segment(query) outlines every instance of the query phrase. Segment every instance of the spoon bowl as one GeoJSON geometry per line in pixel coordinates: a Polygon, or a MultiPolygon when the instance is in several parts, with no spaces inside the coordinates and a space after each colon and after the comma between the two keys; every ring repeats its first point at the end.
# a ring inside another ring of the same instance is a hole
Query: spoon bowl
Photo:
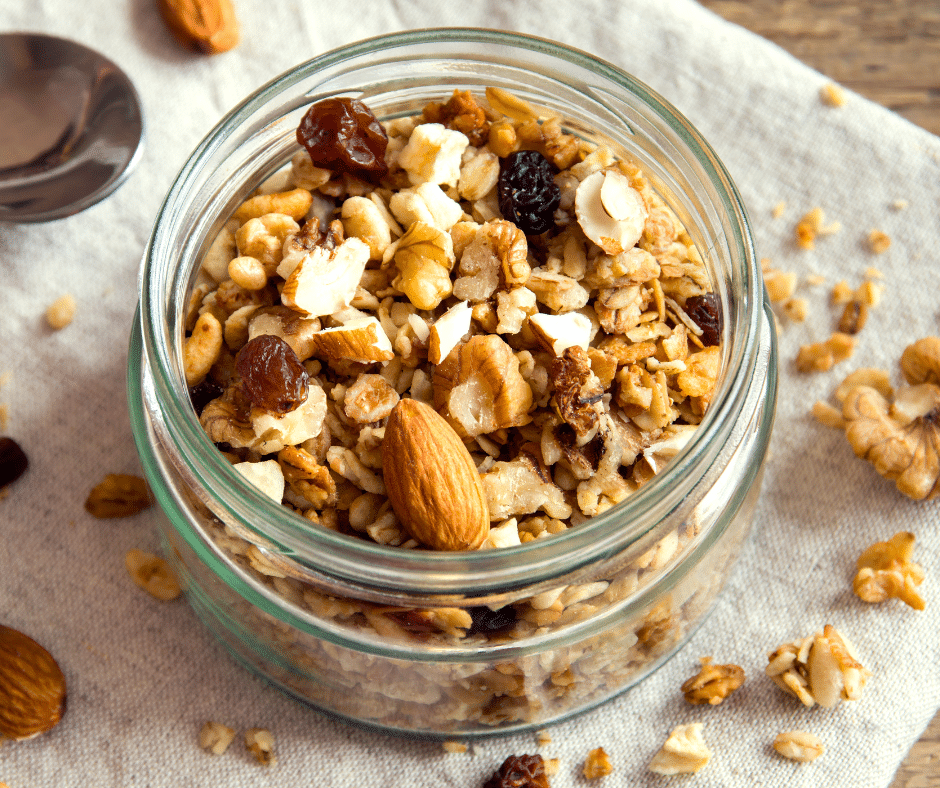
{"type": "Polygon", "coordinates": [[[75,214],[103,199],[123,183],[139,159],[142,148],[143,122],[138,94],[126,74],[110,60],[94,50],[67,39],[37,33],[1,33],[0,38],[0,170],[0,222],[43,222],[75,214]]]}

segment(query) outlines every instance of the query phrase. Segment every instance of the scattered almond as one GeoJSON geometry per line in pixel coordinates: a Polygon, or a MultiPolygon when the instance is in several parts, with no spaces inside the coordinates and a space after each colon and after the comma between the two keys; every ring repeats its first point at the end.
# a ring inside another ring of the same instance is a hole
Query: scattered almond
{"type": "Polygon", "coordinates": [[[31,638],[15,629],[0,625],[0,740],[7,738],[15,740],[27,739],[49,730],[59,722],[65,710],[66,696],[66,684],[64,675],[55,660],[48,651],[31,638]]]}

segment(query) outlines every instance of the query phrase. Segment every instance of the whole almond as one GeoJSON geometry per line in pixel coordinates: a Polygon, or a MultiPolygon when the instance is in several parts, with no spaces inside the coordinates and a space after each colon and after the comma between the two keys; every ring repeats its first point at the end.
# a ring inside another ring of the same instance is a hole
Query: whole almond
{"type": "Polygon", "coordinates": [[[159,10],[170,30],[181,43],[188,48],[207,54],[218,54],[234,48],[239,43],[239,27],[231,0],[158,0],[159,10]]]}
{"type": "Polygon", "coordinates": [[[0,739],[5,737],[16,740],[27,739],[51,729],[59,722],[65,710],[66,692],[65,676],[50,653],[30,637],[14,629],[0,625],[0,739]]]}
{"type": "Polygon", "coordinates": [[[480,546],[489,533],[489,513],[484,489],[473,460],[463,442],[447,421],[429,406],[414,399],[401,399],[389,415],[382,446],[384,478],[389,499],[405,530],[418,542],[435,550],[446,551],[472,550],[480,546]]]}

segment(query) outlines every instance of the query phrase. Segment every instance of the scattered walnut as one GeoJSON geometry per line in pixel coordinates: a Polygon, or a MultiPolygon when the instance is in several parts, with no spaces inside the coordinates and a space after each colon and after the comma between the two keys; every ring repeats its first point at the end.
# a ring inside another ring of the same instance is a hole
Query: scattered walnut
{"type": "Polygon", "coordinates": [[[235,730],[220,723],[212,721],[207,721],[199,732],[199,746],[215,755],[220,755],[225,752],[233,740],[235,735],[235,730]]]}
{"type": "Polygon", "coordinates": [[[739,666],[734,664],[716,665],[711,664],[712,657],[701,657],[702,668],[698,674],[684,682],[681,688],[687,701],[694,705],[707,703],[711,705],[718,705],[732,692],[744,684],[745,676],[743,669],[739,666]]]}
{"type": "Polygon", "coordinates": [[[167,601],[177,598],[181,593],[181,589],[171,569],[165,560],[155,555],[144,552],[138,549],[132,549],[125,556],[126,569],[136,584],[152,596],[163,601],[167,601]]]}
{"type": "Polygon", "coordinates": [[[845,105],[847,101],[846,95],[843,89],[838,85],[834,83],[828,83],[820,89],[820,98],[823,103],[829,106],[836,107],[840,107],[845,105]]]}
{"type": "Polygon", "coordinates": [[[921,566],[911,561],[914,547],[915,535],[909,532],[899,532],[886,542],[877,542],[866,549],[857,561],[857,573],[853,582],[853,589],[856,595],[865,602],[879,603],[889,598],[897,598],[917,610],[923,610],[925,605],[924,601],[915,588],[924,581],[925,573],[921,566]]]}
{"type": "Polygon", "coordinates": [[[684,774],[697,772],[706,766],[711,757],[711,753],[705,743],[702,735],[703,723],[692,723],[675,727],[660,750],[650,763],[649,770],[657,774],[668,775],[684,774]]]}
{"type": "Polygon", "coordinates": [[[77,307],[75,299],[71,294],[65,294],[52,303],[47,309],[45,314],[47,322],[52,329],[59,330],[70,324],[74,317],[77,307]]]}
{"type": "Polygon", "coordinates": [[[806,319],[808,312],[808,302],[802,298],[791,298],[784,302],[783,308],[784,312],[789,318],[795,322],[802,322],[806,319]]]}
{"type": "Polygon", "coordinates": [[[94,516],[102,519],[126,517],[136,514],[152,505],[153,500],[146,481],[138,476],[126,474],[109,474],[90,491],[84,505],[86,510],[94,516]]]}
{"type": "Polygon", "coordinates": [[[824,224],[825,215],[822,208],[816,207],[806,214],[797,224],[795,228],[797,244],[802,248],[808,250],[815,248],[815,239],[819,236],[837,233],[842,228],[838,222],[834,222],[828,226],[824,224]]]}
{"type": "Polygon", "coordinates": [[[525,754],[517,756],[509,756],[487,781],[482,788],[549,788],[549,783],[542,757],[538,754],[532,755],[525,754]]]}
{"type": "Polygon", "coordinates": [[[779,733],[773,743],[774,749],[785,758],[801,762],[811,762],[823,754],[824,748],[822,742],[816,735],[803,731],[793,730],[779,733]]]}
{"type": "Polygon", "coordinates": [[[871,462],[880,475],[895,482],[898,489],[904,494],[917,500],[934,498],[940,491],[940,387],[929,382],[900,389],[891,404],[879,391],[867,386],[858,386],[849,392],[843,405],[843,416],[847,422],[846,435],[856,455],[871,462]]]}
{"type": "Polygon", "coordinates": [[[904,350],[900,362],[902,371],[907,382],[912,385],[923,383],[931,383],[940,386],[940,337],[927,337],[917,341],[910,345],[904,350]]]}
{"type": "Polygon", "coordinates": [[[827,371],[837,364],[851,356],[857,340],[853,337],[845,333],[835,332],[828,340],[808,345],[801,346],[797,356],[796,363],[798,371],[806,373],[810,372],[827,371]]]}
{"type": "Polygon", "coordinates": [[[272,734],[269,730],[261,728],[253,728],[246,731],[244,738],[246,748],[251,752],[259,764],[266,766],[270,766],[276,764],[276,758],[274,752],[274,738],[272,734]]]}
{"type": "Polygon", "coordinates": [[[891,244],[891,240],[889,236],[882,231],[874,229],[869,232],[867,239],[869,247],[873,253],[880,254],[888,250],[891,244]]]}
{"type": "Polygon", "coordinates": [[[613,767],[607,754],[603,748],[599,747],[594,749],[589,752],[585,760],[582,772],[585,780],[594,780],[608,775],[613,771],[613,767]]]}
{"type": "Polygon", "coordinates": [[[764,671],[780,688],[798,698],[807,708],[817,704],[824,707],[832,707],[842,700],[857,700],[871,673],[857,661],[854,649],[840,632],[827,623],[821,633],[779,647],[768,655],[769,664],[764,671]]]}

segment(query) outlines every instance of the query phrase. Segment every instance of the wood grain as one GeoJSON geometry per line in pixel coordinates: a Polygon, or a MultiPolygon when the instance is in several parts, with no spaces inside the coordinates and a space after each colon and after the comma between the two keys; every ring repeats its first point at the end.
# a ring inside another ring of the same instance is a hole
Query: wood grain
{"type": "Polygon", "coordinates": [[[889,108],[935,134],[940,134],[940,2],[936,0],[864,0],[853,2],[842,0],[700,0],[703,5],[725,18],[741,25],[776,43],[804,62],[841,84],[889,108]]]}
{"type": "MultiPolygon", "coordinates": [[[[841,84],[889,108],[935,134],[940,134],[940,2],[936,0],[862,0],[854,2],[843,0],[699,0],[703,5],[721,16],[773,41],[807,64],[841,84]]],[[[939,712],[922,737],[913,747],[889,788],[940,788],[940,716],[939,712]]]]}

